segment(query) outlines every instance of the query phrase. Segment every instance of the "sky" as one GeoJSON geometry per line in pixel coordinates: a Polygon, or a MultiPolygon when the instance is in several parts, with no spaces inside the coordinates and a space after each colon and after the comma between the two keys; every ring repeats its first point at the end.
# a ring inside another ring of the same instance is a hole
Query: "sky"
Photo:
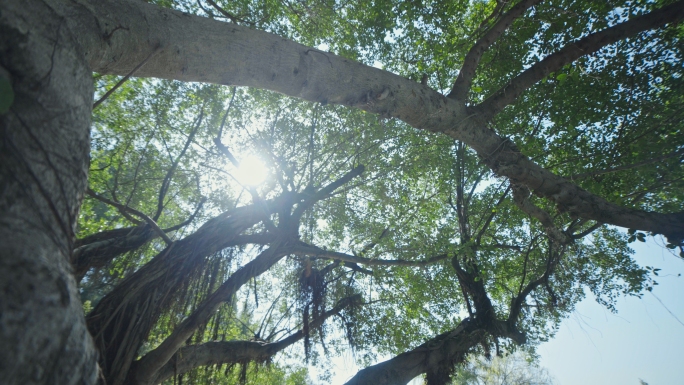
{"type": "Polygon", "coordinates": [[[539,346],[540,364],[547,369],[559,385],[581,384],[586,385],[639,385],[641,379],[650,385],[671,385],[684,384],[684,291],[684,260],[669,253],[664,247],[650,239],[645,243],[636,242],[630,245],[636,250],[635,259],[640,265],[661,268],[653,294],[646,292],[642,298],[624,297],[617,301],[617,314],[612,313],[597,303],[591,294],[584,299],[569,318],[564,321],[554,339],[539,346]]]}
{"type": "MultiPolygon", "coordinates": [[[[590,293],[576,308],[569,318],[563,321],[554,339],[540,345],[537,350],[540,357],[540,365],[548,370],[556,385],[640,385],[640,379],[651,385],[673,385],[684,384],[684,293],[684,260],[673,255],[651,238],[645,243],[637,242],[630,244],[636,251],[634,258],[640,265],[661,268],[653,294],[646,292],[642,299],[631,297],[622,297],[616,302],[617,314],[612,313],[604,307],[598,304],[590,293]]],[[[351,378],[358,369],[349,355],[332,359],[334,375],[332,385],[341,385],[351,378]]],[[[422,380],[410,384],[422,384],[422,380]]]]}

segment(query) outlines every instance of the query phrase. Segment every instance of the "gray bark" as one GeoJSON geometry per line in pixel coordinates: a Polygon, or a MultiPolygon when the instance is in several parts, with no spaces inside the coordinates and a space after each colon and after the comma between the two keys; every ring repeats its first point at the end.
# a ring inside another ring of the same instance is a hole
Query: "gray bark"
{"type": "MultiPolygon", "coordinates": [[[[156,378],[150,383],[155,384],[176,375],[187,372],[197,367],[218,364],[232,364],[253,361],[258,362],[268,360],[280,351],[304,338],[305,334],[303,330],[298,331],[276,342],[246,341],[231,341],[209,342],[198,345],[190,345],[180,348],[168,362],[156,373],[156,378]]],[[[337,303],[335,307],[325,312],[309,324],[309,330],[316,329],[332,316],[340,313],[342,309],[361,302],[361,295],[356,295],[344,298],[337,303]]]]}
{"type": "Polygon", "coordinates": [[[154,325],[162,310],[167,309],[176,298],[178,291],[186,285],[204,265],[207,256],[234,244],[233,240],[246,230],[262,220],[270,213],[279,211],[292,205],[293,196],[291,194],[271,201],[236,208],[209,220],[194,233],[168,246],[149,262],[118,285],[102,299],[88,317],[89,330],[95,337],[96,346],[100,349],[102,371],[109,385],[119,385],[127,382],[130,368],[150,330],[154,325]]]}
{"type": "Polygon", "coordinates": [[[154,384],[153,380],[159,371],[190,338],[200,325],[205,324],[216,311],[221,304],[231,299],[236,292],[251,279],[260,275],[269,269],[289,253],[291,246],[285,242],[278,240],[268,249],[238,270],[214,292],[187,318],[156,348],[148,353],[139,360],[134,375],[136,384],[154,384]]]}
{"type": "Polygon", "coordinates": [[[10,79],[15,93],[15,100],[9,112],[0,116],[0,313],[0,381],[4,384],[94,384],[97,378],[96,352],[86,329],[82,308],[75,282],[71,274],[70,258],[78,209],[86,186],[89,148],[89,129],[92,101],[91,71],[80,48],[60,15],[42,1],[3,1],[0,7],[0,70],[2,76],[10,79]]]}
{"type": "MultiPolygon", "coordinates": [[[[357,107],[382,116],[398,118],[419,129],[442,132],[471,146],[491,169],[557,204],[561,208],[586,219],[664,234],[674,243],[684,239],[684,214],[660,214],[619,207],[539,167],[487,126],[488,111],[468,110],[462,101],[452,100],[419,83],[335,55],[310,48],[267,33],[169,10],[132,0],[11,0],[0,3],[0,75],[10,79],[17,97],[10,111],[0,117],[0,280],[2,299],[0,306],[0,379],[7,384],[91,384],[97,380],[96,354],[86,328],[70,264],[74,227],[81,199],[86,188],[92,94],[91,72],[125,75],[155,52],[154,56],[137,72],[138,76],[264,88],[311,101],[357,107]]],[[[398,383],[428,370],[444,357],[451,360],[478,340],[448,334],[440,343],[449,349],[444,356],[430,346],[398,356],[390,364],[368,368],[358,374],[375,383],[398,383]],[[401,371],[398,377],[387,377],[383,372],[401,371]]]]}
{"type": "Polygon", "coordinates": [[[401,385],[406,384],[414,378],[423,373],[430,375],[448,378],[448,373],[455,363],[460,362],[469,351],[483,341],[485,336],[485,331],[466,319],[455,329],[440,335],[409,351],[403,353],[391,359],[361,370],[344,385],[401,385]],[[446,373],[435,373],[441,371],[446,371],[446,373]]]}
{"type": "MultiPolygon", "coordinates": [[[[268,33],[128,0],[106,1],[80,0],[89,7],[89,12],[82,12],[72,19],[72,28],[81,30],[82,44],[88,48],[88,59],[93,70],[101,73],[125,75],[155,52],[154,56],[136,72],[137,76],[255,87],[272,90],[291,96],[317,102],[338,104],[363,109],[382,116],[400,119],[416,128],[444,133],[471,146],[494,172],[528,188],[536,194],[554,202],[561,211],[567,211],[579,217],[628,228],[638,229],[664,235],[673,243],[680,243],[684,238],[684,213],[663,214],[621,207],[583,189],[571,182],[542,168],[520,152],[514,144],[487,127],[491,114],[487,108],[466,108],[465,101],[450,99],[417,82],[325,52],[319,51],[268,33]]],[[[635,28],[655,28],[684,17],[680,1],[669,17],[656,18],[658,23],[635,24],[635,28]]]]}

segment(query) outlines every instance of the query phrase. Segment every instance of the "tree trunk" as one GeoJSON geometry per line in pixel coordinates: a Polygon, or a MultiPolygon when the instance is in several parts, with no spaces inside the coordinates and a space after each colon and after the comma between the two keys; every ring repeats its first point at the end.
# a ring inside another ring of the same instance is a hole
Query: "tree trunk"
{"type": "Polygon", "coordinates": [[[10,79],[15,95],[10,111],[0,116],[0,286],[2,297],[0,304],[0,381],[4,384],[94,384],[97,378],[96,352],[86,329],[81,302],[71,271],[70,258],[78,210],[86,187],[89,150],[89,128],[92,104],[92,76],[84,55],[61,16],[53,8],[41,1],[2,1],[0,17],[0,76],[10,79]]]}
{"type": "MultiPolygon", "coordinates": [[[[264,88],[311,101],[357,107],[383,116],[399,118],[416,128],[445,133],[473,147],[493,170],[586,219],[665,234],[675,243],[684,239],[684,214],[660,214],[620,208],[539,167],[522,154],[509,141],[487,128],[476,110],[469,111],[463,102],[452,100],[419,83],[335,55],[310,48],[264,32],[194,16],[130,0],[3,0],[0,4],[0,76],[10,79],[16,98],[9,112],[0,116],[0,286],[3,295],[0,304],[0,376],[5,384],[93,384],[97,377],[96,353],[86,329],[78,294],[69,264],[78,209],[87,184],[90,118],[92,103],[92,71],[123,75],[154,54],[135,76],[143,76],[264,88]]],[[[394,362],[408,362],[393,367],[406,372],[397,379],[402,382],[426,364],[411,365],[415,351],[397,357],[394,362]]],[[[455,347],[446,355],[453,358],[463,347],[455,347]]],[[[370,376],[374,369],[367,369],[356,376],[370,376]]]]}

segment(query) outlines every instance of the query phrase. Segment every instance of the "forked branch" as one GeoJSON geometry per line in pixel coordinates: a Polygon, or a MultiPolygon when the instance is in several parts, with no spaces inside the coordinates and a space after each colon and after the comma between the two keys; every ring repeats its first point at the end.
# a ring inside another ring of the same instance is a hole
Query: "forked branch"
{"type": "Polygon", "coordinates": [[[276,241],[272,246],[237,271],[213,293],[160,344],[157,348],[149,352],[138,361],[137,369],[135,375],[137,382],[144,384],[149,383],[160,369],[167,364],[172,357],[202,324],[206,323],[220,305],[230,299],[236,291],[251,279],[260,275],[271,267],[290,252],[289,245],[282,241],[276,241]]]}
{"type": "Polygon", "coordinates": [[[465,99],[470,88],[480,60],[483,55],[487,50],[510,26],[514,21],[530,8],[544,0],[523,0],[514,6],[499,19],[489,31],[476,42],[465,57],[464,62],[457,78],[450,93],[447,97],[458,100],[465,100],[465,99]]]}
{"type": "Polygon", "coordinates": [[[145,214],[137,210],[114,201],[101,196],[97,194],[89,188],[87,191],[87,194],[92,197],[112,206],[115,207],[121,211],[124,211],[137,216],[142,219],[165,241],[168,246],[173,242],[166,234],[157,224],[154,220],[145,214]]]}
{"type": "Polygon", "coordinates": [[[513,79],[506,85],[497,91],[476,107],[482,115],[490,120],[506,106],[512,103],[526,90],[555,71],[583,56],[591,54],[608,45],[636,35],[641,32],[661,27],[669,23],[681,21],[684,17],[684,1],[679,1],[654,11],[589,35],[577,41],[568,44],[561,49],[533,65],[513,79]]]}
{"type": "MultiPolygon", "coordinates": [[[[305,334],[302,329],[276,342],[268,343],[253,341],[232,341],[212,342],[182,347],[165,366],[160,369],[154,380],[150,384],[158,383],[175,375],[181,374],[198,367],[216,364],[231,364],[266,360],[280,351],[302,339],[305,334]]],[[[338,314],[347,307],[360,303],[361,295],[355,295],[341,299],[332,309],[325,312],[309,323],[309,328],[318,328],[330,317],[338,314]]]]}

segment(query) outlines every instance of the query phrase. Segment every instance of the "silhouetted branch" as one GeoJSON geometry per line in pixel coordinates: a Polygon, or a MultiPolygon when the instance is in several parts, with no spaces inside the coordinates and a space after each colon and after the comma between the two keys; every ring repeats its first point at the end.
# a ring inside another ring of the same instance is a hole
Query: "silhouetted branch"
{"type": "Polygon", "coordinates": [[[105,203],[115,207],[123,211],[126,211],[134,215],[139,217],[145,221],[169,246],[173,242],[166,234],[157,224],[154,220],[145,214],[137,210],[108,199],[97,194],[92,190],[88,187],[87,193],[88,195],[105,203]]]}
{"type": "Polygon", "coordinates": [[[477,106],[477,110],[488,119],[496,115],[506,106],[512,103],[526,90],[547,76],[579,58],[593,53],[606,46],[637,34],[644,31],[661,27],[669,23],[681,21],[684,17],[684,1],[679,1],[651,12],[631,19],[587,36],[569,44],[535,64],[514,78],[510,82],[477,106]]]}
{"type": "MultiPolygon", "coordinates": [[[[447,97],[459,100],[465,100],[470,87],[480,60],[482,56],[486,51],[506,30],[513,22],[529,8],[539,3],[544,0],[523,0],[514,6],[500,18],[492,28],[481,38],[475,43],[466,56],[462,67],[450,93],[447,97]]],[[[494,11],[493,15],[499,11],[498,7],[494,11]]]]}
{"type": "MultiPolygon", "coordinates": [[[[257,341],[234,341],[212,342],[182,347],[159,371],[152,383],[158,383],[175,375],[181,374],[198,367],[217,364],[228,364],[241,363],[253,361],[257,362],[267,360],[280,351],[302,339],[305,334],[303,330],[299,330],[277,342],[272,343],[257,341]]],[[[315,329],[321,326],[329,318],[340,313],[343,309],[361,302],[361,295],[355,295],[341,299],[332,309],[324,312],[318,317],[309,322],[309,328],[315,329]]]]}
{"type": "Polygon", "coordinates": [[[163,180],[159,193],[157,210],[153,217],[154,221],[158,220],[163,210],[164,204],[164,199],[170,185],[171,180],[180,161],[189,147],[201,125],[204,115],[204,106],[202,106],[195,125],[189,134],[183,148],[178,156],[172,164],[170,168],[167,172],[163,180]]]}

